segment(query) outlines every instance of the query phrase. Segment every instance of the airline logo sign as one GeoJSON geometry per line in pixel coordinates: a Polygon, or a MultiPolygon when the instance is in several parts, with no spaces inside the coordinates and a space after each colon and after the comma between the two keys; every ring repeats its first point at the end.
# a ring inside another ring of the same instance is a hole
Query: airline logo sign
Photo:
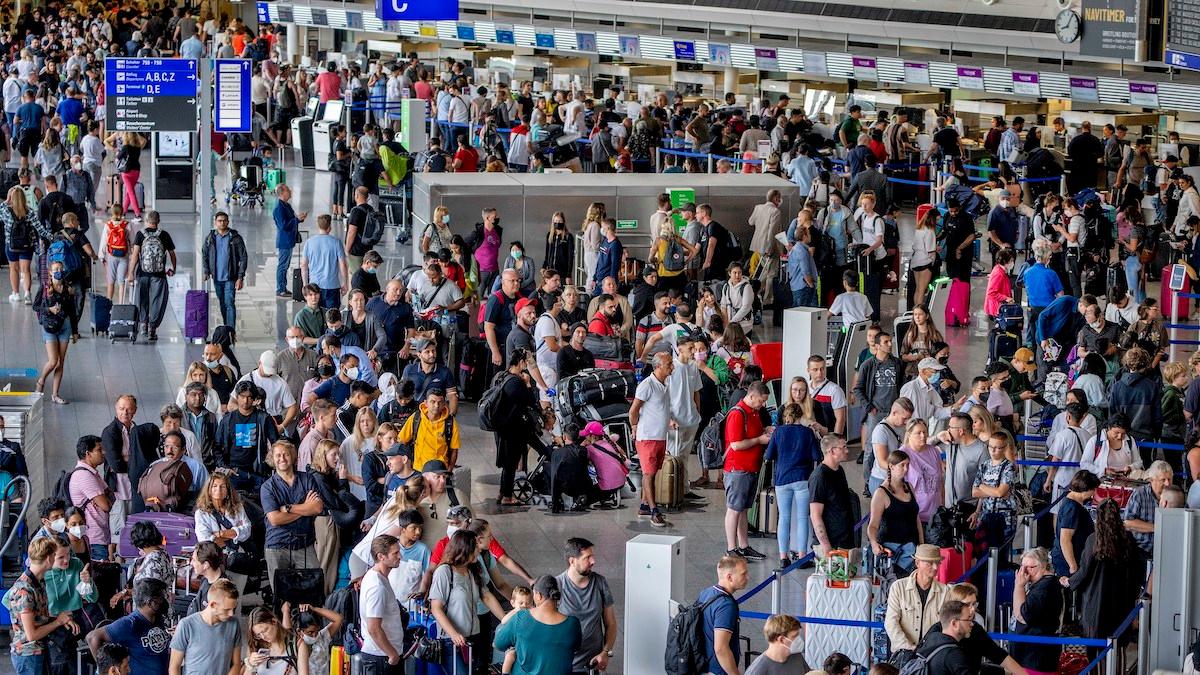
{"type": "Polygon", "coordinates": [[[382,20],[457,20],[459,16],[459,6],[457,0],[376,0],[376,15],[382,20]]]}

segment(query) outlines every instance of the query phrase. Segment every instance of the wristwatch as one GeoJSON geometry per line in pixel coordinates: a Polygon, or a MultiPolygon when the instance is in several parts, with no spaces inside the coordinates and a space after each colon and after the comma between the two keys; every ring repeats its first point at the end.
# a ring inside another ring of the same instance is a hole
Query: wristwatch
{"type": "Polygon", "coordinates": [[[607,649],[609,650],[605,650],[605,653],[608,658],[613,658],[614,654],[613,650],[611,649],[607,649]]]}
{"type": "Polygon", "coordinates": [[[286,514],[290,514],[291,506],[292,505],[286,504],[280,507],[281,511],[286,514]]]}

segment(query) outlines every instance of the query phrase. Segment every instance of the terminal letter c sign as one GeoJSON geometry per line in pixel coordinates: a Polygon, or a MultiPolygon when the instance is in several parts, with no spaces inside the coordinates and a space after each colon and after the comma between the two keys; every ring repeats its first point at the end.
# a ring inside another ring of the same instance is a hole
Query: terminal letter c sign
{"type": "Polygon", "coordinates": [[[459,16],[458,0],[376,0],[376,14],[382,20],[457,20],[459,16]]]}

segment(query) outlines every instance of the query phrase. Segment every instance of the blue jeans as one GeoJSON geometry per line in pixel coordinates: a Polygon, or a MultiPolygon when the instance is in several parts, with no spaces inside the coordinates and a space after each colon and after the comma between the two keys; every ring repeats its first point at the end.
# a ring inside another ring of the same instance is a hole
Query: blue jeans
{"type": "Polygon", "coordinates": [[[11,661],[16,675],[43,675],[44,659],[44,655],[40,654],[39,655],[23,656],[15,654],[10,654],[11,661]]]}
{"type": "Polygon", "coordinates": [[[876,478],[870,475],[868,470],[867,477],[867,483],[868,493],[873,496],[875,492],[882,484],[885,480],[882,478],[876,478]]]}
{"type": "Polygon", "coordinates": [[[1130,255],[1125,258],[1124,267],[1127,284],[1128,288],[1133,292],[1135,302],[1140,305],[1146,298],[1145,290],[1143,286],[1140,282],[1140,273],[1142,266],[1137,255],[1130,255]]]}
{"type": "Polygon", "coordinates": [[[289,293],[288,284],[288,274],[291,262],[293,252],[293,248],[283,249],[277,249],[278,255],[278,260],[276,272],[276,294],[282,294],[289,293]]]}
{"type": "Polygon", "coordinates": [[[811,287],[801,289],[792,291],[793,297],[793,305],[797,307],[819,307],[816,289],[811,287]]]}
{"type": "Polygon", "coordinates": [[[323,309],[340,308],[341,288],[327,289],[322,288],[321,291],[320,307],[323,309]]]}
{"type": "Polygon", "coordinates": [[[1166,223],[1167,212],[1165,203],[1162,199],[1161,194],[1157,196],[1153,197],[1153,203],[1156,216],[1156,222],[1162,223],[1166,223]]]}
{"type": "Polygon", "coordinates": [[[89,545],[89,553],[92,561],[103,561],[108,559],[109,555],[108,546],[105,544],[93,544],[95,543],[89,545]]]}
{"type": "Polygon", "coordinates": [[[809,516],[809,485],[807,479],[783,485],[776,485],[775,490],[779,512],[778,533],[778,546],[781,557],[787,552],[794,551],[802,555],[806,554],[809,550],[811,523],[809,516]]]}
{"type": "Polygon", "coordinates": [[[236,326],[235,291],[236,281],[220,281],[214,280],[214,285],[216,296],[221,312],[223,325],[232,326],[236,326]]]}

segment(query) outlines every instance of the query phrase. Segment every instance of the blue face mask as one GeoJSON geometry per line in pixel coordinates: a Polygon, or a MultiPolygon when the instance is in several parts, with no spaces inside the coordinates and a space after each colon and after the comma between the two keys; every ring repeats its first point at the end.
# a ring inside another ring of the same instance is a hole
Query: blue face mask
{"type": "Polygon", "coordinates": [[[375,275],[377,272],[376,268],[368,268],[362,267],[361,269],[365,272],[369,273],[370,274],[375,275]]]}
{"type": "Polygon", "coordinates": [[[935,386],[939,384],[942,378],[941,371],[937,371],[930,376],[929,383],[935,386]]]}
{"type": "Polygon", "coordinates": [[[60,281],[64,278],[65,274],[60,270],[56,270],[52,274],[53,279],[60,281]]]}

